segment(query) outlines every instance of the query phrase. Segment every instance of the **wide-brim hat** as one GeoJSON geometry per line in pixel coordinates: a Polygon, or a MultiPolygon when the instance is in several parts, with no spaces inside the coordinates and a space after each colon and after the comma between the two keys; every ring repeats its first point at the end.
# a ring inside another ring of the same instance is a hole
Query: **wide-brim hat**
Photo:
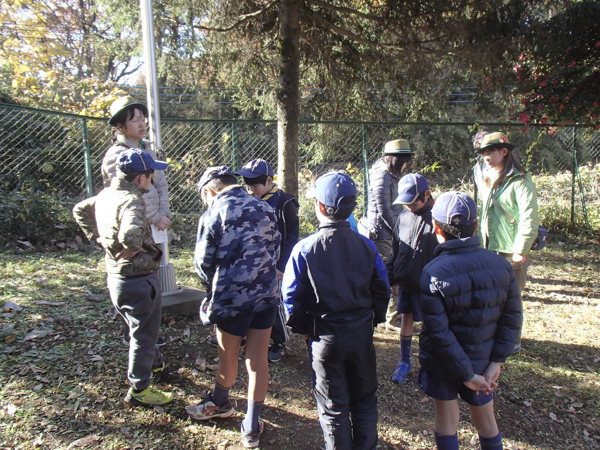
{"type": "Polygon", "coordinates": [[[110,111],[111,117],[109,120],[109,124],[113,126],[115,125],[115,118],[120,112],[129,107],[134,107],[140,109],[146,118],[148,115],[148,110],[147,106],[143,104],[138,102],[130,96],[126,96],[120,98],[116,100],[111,104],[110,111]]]}
{"type": "Polygon", "coordinates": [[[383,151],[383,155],[395,156],[404,155],[409,155],[411,156],[415,154],[411,150],[410,145],[407,140],[403,139],[396,139],[398,140],[393,140],[386,143],[383,151]]]}
{"type": "Polygon", "coordinates": [[[499,132],[495,132],[487,135],[483,137],[480,147],[477,151],[478,153],[482,153],[487,150],[498,148],[506,148],[509,150],[514,150],[514,145],[510,144],[507,138],[503,133],[499,132]]]}

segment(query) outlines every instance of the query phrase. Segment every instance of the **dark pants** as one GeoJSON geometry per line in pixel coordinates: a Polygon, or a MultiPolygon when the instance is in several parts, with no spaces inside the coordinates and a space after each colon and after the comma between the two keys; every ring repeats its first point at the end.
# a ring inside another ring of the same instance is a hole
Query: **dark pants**
{"type": "Polygon", "coordinates": [[[142,390],[149,386],[153,368],[159,367],[162,363],[162,355],[157,345],[161,316],[162,303],[160,281],[157,274],[151,274],[145,276],[126,278],[107,277],[107,283],[113,305],[123,317],[129,327],[129,348],[128,379],[134,390],[142,390]]]}
{"type": "Polygon", "coordinates": [[[286,344],[289,338],[289,335],[286,323],[287,321],[285,306],[280,300],[274,322],[272,328],[271,334],[271,338],[274,343],[281,344],[286,344]]]}
{"type": "Polygon", "coordinates": [[[372,327],[368,330],[355,330],[354,334],[341,336],[321,336],[312,341],[313,369],[316,375],[316,385],[314,391],[327,450],[374,450],[377,446],[377,424],[378,418],[376,390],[378,386],[376,374],[376,359],[372,336],[372,327]]]}

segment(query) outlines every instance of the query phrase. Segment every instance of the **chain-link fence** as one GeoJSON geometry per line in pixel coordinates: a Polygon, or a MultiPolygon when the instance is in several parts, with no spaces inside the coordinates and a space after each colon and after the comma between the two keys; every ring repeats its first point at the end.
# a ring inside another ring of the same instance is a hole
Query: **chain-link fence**
{"type": "MultiPolygon", "coordinates": [[[[355,180],[359,189],[357,218],[361,216],[366,202],[368,170],[379,156],[386,141],[399,138],[407,138],[416,154],[411,163],[412,170],[424,172],[433,187],[448,188],[469,182],[474,159],[471,140],[477,129],[505,132],[516,146],[516,153],[534,174],[548,173],[570,178],[568,188],[557,192],[548,192],[546,197],[570,203],[572,221],[586,214],[586,204],[597,201],[597,183],[587,184],[581,178],[581,170],[594,170],[600,161],[600,134],[588,128],[567,127],[563,128],[532,127],[525,131],[519,125],[493,124],[486,125],[421,123],[417,124],[302,122],[299,131],[299,197],[302,207],[300,212],[305,233],[313,231],[316,221],[310,203],[305,201],[304,193],[317,176],[331,169],[346,169],[355,180]]],[[[98,192],[102,187],[100,168],[103,156],[110,144],[112,130],[106,120],[25,108],[1,104],[0,110],[0,193],[4,199],[1,211],[7,213],[6,198],[10,194],[23,197],[26,192],[52,192],[66,206],[98,192]]],[[[277,172],[277,141],[276,122],[268,121],[187,120],[166,119],[161,123],[163,151],[171,164],[167,174],[173,212],[180,215],[199,214],[202,208],[195,184],[208,165],[225,164],[236,170],[250,159],[261,157],[271,162],[277,172]]]]}

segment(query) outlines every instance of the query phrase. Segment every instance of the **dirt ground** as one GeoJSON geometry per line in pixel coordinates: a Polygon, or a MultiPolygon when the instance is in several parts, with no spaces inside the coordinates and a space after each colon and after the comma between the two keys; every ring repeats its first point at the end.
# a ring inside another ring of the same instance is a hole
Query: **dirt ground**
{"type": "MultiPolygon", "coordinates": [[[[239,428],[245,409],[246,377],[241,349],[239,378],[232,391],[237,413],[231,418],[200,423],[190,421],[184,407],[200,399],[214,384],[217,349],[209,344],[211,329],[202,326],[196,317],[164,317],[161,332],[168,344],[162,349],[171,374],[166,387],[176,393],[176,401],[163,409],[126,409],[122,400],[128,386],[126,378],[127,345],[123,342],[124,323],[111,315],[100,252],[60,252],[11,251],[3,253],[0,264],[0,302],[10,301],[24,308],[18,312],[6,309],[0,317],[0,430],[0,449],[41,449],[92,448],[115,449],[240,449],[239,428]]],[[[594,240],[573,239],[567,242],[552,241],[547,249],[535,255],[524,297],[525,323],[522,352],[505,363],[494,402],[506,449],[600,449],[600,245],[594,240]]],[[[299,336],[293,336],[281,362],[270,365],[270,386],[262,416],[266,424],[260,449],[322,449],[323,441],[311,388],[311,376],[306,346],[299,336]]],[[[433,402],[423,395],[414,375],[402,386],[389,379],[399,359],[399,335],[378,330],[375,335],[379,384],[379,449],[433,449],[433,402]]],[[[190,246],[171,250],[180,282],[194,284],[190,246]]],[[[477,434],[469,421],[467,409],[463,402],[459,436],[462,448],[478,448],[477,434]]],[[[413,368],[418,367],[418,335],[413,342],[413,368]]]]}

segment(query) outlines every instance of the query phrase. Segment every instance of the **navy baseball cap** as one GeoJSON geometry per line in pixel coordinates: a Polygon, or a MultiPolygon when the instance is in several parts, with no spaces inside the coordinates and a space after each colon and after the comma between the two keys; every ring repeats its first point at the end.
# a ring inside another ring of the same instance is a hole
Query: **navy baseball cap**
{"type": "Polygon", "coordinates": [[[235,178],[235,174],[226,166],[222,165],[223,166],[215,166],[207,168],[201,177],[199,181],[197,186],[200,191],[208,182],[209,182],[218,177],[223,176],[230,176],[235,178]]]}
{"type": "Polygon", "coordinates": [[[308,192],[306,198],[315,198],[325,206],[337,208],[339,207],[348,208],[356,205],[355,196],[356,196],[356,185],[350,176],[341,172],[334,171],[329,172],[317,179],[315,187],[308,192]],[[354,197],[350,199],[346,197],[354,197]]]}
{"type": "Polygon", "coordinates": [[[254,159],[245,164],[240,170],[235,173],[235,175],[240,176],[247,178],[255,178],[259,176],[264,175],[274,177],[274,172],[272,167],[265,159],[257,158],[259,159],[254,159]]]}
{"type": "Polygon", "coordinates": [[[443,194],[437,199],[432,209],[432,215],[433,219],[439,222],[447,224],[452,224],[452,219],[457,216],[463,216],[464,218],[460,223],[460,225],[466,225],[474,223],[477,219],[477,210],[476,205],[472,198],[466,194],[456,191],[451,191],[443,194]]]}
{"type": "Polygon", "coordinates": [[[401,179],[398,185],[398,195],[393,203],[396,204],[402,204],[404,205],[413,203],[417,198],[419,194],[428,190],[429,190],[428,182],[425,177],[419,174],[408,174],[401,179]]]}
{"type": "Polygon", "coordinates": [[[125,173],[142,172],[150,169],[159,170],[163,170],[167,169],[168,165],[166,162],[154,160],[150,154],[140,149],[128,149],[119,154],[116,162],[118,169],[125,173]]]}

